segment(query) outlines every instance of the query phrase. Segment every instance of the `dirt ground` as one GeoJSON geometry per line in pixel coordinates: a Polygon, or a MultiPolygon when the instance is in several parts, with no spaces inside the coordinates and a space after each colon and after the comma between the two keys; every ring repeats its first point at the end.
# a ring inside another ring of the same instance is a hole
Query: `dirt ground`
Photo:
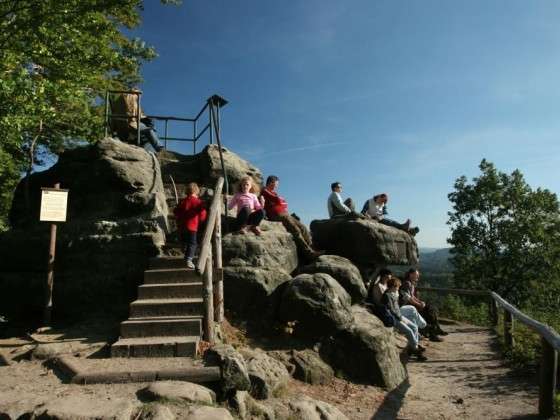
{"type": "MultiPolygon", "coordinates": [[[[326,385],[312,386],[293,380],[288,389],[287,394],[303,394],[335,405],[351,419],[524,419],[537,418],[538,391],[534,378],[514,373],[504,364],[495,348],[494,336],[486,329],[457,324],[445,327],[450,333],[443,343],[427,343],[428,361],[423,363],[411,362],[407,364],[410,380],[397,389],[388,393],[377,387],[354,384],[338,378],[326,385]]],[[[29,355],[35,344],[28,338],[0,339],[0,350],[11,362],[10,366],[0,367],[0,409],[9,406],[13,410],[22,412],[56,397],[78,394],[84,394],[108,401],[121,398],[136,399],[136,392],[147,384],[140,383],[97,385],[69,385],[41,360],[29,360],[29,355]]],[[[100,357],[104,355],[103,341],[80,338],[79,334],[43,335],[42,340],[48,342],[59,342],[64,340],[71,345],[73,354],[83,357],[100,357]]]]}

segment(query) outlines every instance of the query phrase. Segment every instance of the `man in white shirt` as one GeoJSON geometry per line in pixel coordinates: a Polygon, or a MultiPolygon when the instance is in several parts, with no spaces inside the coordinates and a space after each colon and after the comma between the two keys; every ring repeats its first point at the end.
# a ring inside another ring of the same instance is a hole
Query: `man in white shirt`
{"type": "Polygon", "coordinates": [[[351,198],[346,199],[343,203],[340,193],[342,192],[342,186],[339,182],[335,182],[331,184],[331,188],[332,192],[329,196],[327,203],[329,217],[332,218],[340,216],[346,216],[355,215],[354,206],[351,198]]]}

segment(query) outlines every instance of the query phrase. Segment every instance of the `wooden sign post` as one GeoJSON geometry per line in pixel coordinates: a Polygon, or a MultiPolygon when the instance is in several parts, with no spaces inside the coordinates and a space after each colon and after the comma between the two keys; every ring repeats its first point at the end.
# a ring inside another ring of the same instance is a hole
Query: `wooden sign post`
{"type": "MultiPolygon", "coordinates": [[[[42,188],[42,192],[40,214],[40,221],[61,222],[66,221],[67,205],[68,190],[60,189],[60,184],[56,183],[53,188],[42,188]]],[[[56,239],[57,227],[56,223],[51,223],[50,234],[50,238],[47,280],[45,290],[44,325],[49,326],[51,322],[53,288],[54,278],[54,268],[56,245],[56,239]]]]}

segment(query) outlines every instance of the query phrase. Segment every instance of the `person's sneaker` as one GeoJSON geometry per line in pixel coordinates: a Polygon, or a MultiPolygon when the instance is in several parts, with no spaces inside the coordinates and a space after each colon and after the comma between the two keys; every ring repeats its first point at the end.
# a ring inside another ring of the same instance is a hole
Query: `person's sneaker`
{"type": "Polygon", "coordinates": [[[415,228],[410,228],[408,231],[411,236],[414,236],[419,233],[420,229],[417,227],[413,227],[415,228]]]}
{"type": "Polygon", "coordinates": [[[259,227],[257,226],[251,226],[250,228],[253,233],[258,236],[260,236],[262,232],[261,231],[259,227]]]}
{"type": "Polygon", "coordinates": [[[403,230],[408,231],[409,231],[411,220],[409,219],[407,219],[405,223],[403,225],[403,230]]]}
{"type": "Polygon", "coordinates": [[[426,350],[426,348],[419,344],[418,345],[418,350],[420,353],[424,353],[426,350]]]}
{"type": "Polygon", "coordinates": [[[420,352],[419,352],[415,354],[416,358],[416,360],[420,362],[424,362],[428,360],[426,356],[425,356],[420,352]]]}
{"type": "Polygon", "coordinates": [[[246,226],[244,226],[240,228],[237,232],[237,234],[242,234],[242,235],[247,233],[246,230],[246,226]]]}
{"type": "Polygon", "coordinates": [[[443,342],[444,340],[440,337],[436,335],[431,335],[429,339],[430,341],[435,342],[443,342]]]}
{"type": "Polygon", "coordinates": [[[437,333],[438,335],[447,336],[449,333],[445,331],[440,328],[437,331],[437,333]]]}
{"type": "Polygon", "coordinates": [[[192,260],[188,259],[187,258],[186,263],[187,268],[192,269],[196,268],[195,267],[195,266],[192,260]]]}

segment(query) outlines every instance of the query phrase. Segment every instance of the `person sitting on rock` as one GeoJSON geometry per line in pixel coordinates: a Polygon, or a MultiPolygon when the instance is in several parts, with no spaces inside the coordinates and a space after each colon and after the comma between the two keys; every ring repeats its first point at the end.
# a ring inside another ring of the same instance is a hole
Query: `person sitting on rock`
{"type": "Polygon", "coordinates": [[[407,338],[409,354],[416,356],[417,360],[422,361],[426,361],[427,359],[423,354],[424,348],[419,345],[419,340],[418,327],[402,315],[399,305],[399,288],[401,284],[400,280],[396,277],[392,277],[387,280],[387,290],[383,293],[382,302],[391,313],[395,320],[394,327],[407,338]]]}
{"type": "Polygon", "coordinates": [[[264,217],[264,212],[262,203],[254,193],[255,190],[252,178],[247,176],[241,178],[238,185],[238,192],[233,196],[228,205],[228,210],[237,207],[237,229],[239,234],[245,234],[247,227],[257,235],[261,235],[261,231],[258,226],[264,217]]]}
{"type": "Polygon", "coordinates": [[[423,329],[422,333],[429,337],[430,341],[434,341],[438,342],[443,340],[438,335],[447,335],[447,333],[441,329],[438,318],[438,311],[434,306],[421,300],[418,296],[417,289],[417,285],[420,274],[418,270],[414,268],[411,268],[405,273],[404,282],[400,290],[400,297],[399,301],[402,306],[411,306],[415,307],[419,314],[425,319],[427,326],[423,329]]]}
{"type": "Polygon", "coordinates": [[[206,220],[206,212],[203,201],[198,197],[199,193],[199,188],[196,183],[192,182],[186,186],[186,196],[177,206],[174,211],[177,220],[177,224],[180,238],[184,245],[184,255],[186,262],[188,268],[194,269],[193,259],[197,248],[197,236],[199,223],[206,220]]]}
{"type": "Polygon", "coordinates": [[[288,212],[288,206],[286,201],[277,193],[276,189],[278,188],[279,180],[277,176],[272,175],[267,178],[265,188],[261,191],[261,195],[264,199],[264,207],[267,218],[272,221],[281,222],[286,229],[292,236],[300,254],[304,259],[311,260],[322,254],[312,249],[312,239],[309,231],[305,225],[300,222],[298,218],[291,216],[288,212]]]}
{"type": "Polygon", "coordinates": [[[371,218],[378,221],[383,224],[394,227],[407,232],[414,236],[419,232],[419,227],[410,228],[410,218],[402,224],[385,217],[387,213],[386,205],[388,201],[388,195],[384,193],[376,195],[366,201],[362,209],[361,213],[367,217],[371,218]]]}
{"type": "Polygon", "coordinates": [[[164,148],[159,143],[159,139],[155,130],[152,119],[147,117],[139,106],[139,99],[138,101],[139,90],[135,89],[132,91],[137,93],[125,93],[119,94],[115,100],[111,102],[112,114],[114,114],[110,121],[111,129],[116,132],[119,138],[124,142],[136,144],[138,128],[140,132],[140,142],[143,147],[149,143],[157,153],[164,148]],[[137,120],[140,114],[140,121],[137,120]]]}
{"type": "Polygon", "coordinates": [[[347,198],[343,203],[340,193],[342,192],[342,186],[340,182],[335,182],[331,184],[331,193],[329,196],[327,203],[329,217],[331,218],[343,216],[347,216],[352,217],[356,215],[353,202],[351,198],[347,198]]]}
{"type": "MultiPolygon", "coordinates": [[[[387,283],[390,278],[392,278],[392,272],[388,269],[381,269],[375,281],[371,283],[368,292],[368,300],[374,304],[374,314],[378,315],[376,311],[379,306],[383,304],[382,300],[384,294],[387,289],[387,283]]],[[[415,307],[411,305],[400,306],[401,314],[408,320],[414,323],[418,330],[426,328],[427,324],[423,317],[419,313],[415,307]]]]}

